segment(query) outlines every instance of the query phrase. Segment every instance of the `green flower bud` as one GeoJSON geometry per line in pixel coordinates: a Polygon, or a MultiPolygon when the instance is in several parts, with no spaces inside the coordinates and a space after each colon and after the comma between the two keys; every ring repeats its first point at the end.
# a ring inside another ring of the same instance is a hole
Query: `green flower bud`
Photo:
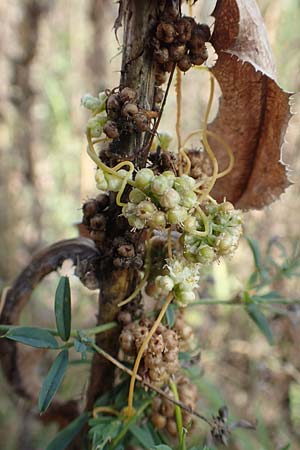
{"type": "Polygon", "coordinates": [[[170,188],[160,197],[159,201],[161,206],[168,209],[173,208],[179,204],[180,200],[180,196],[176,190],[172,188],[170,188]]]}
{"type": "Polygon", "coordinates": [[[167,178],[169,185],[170,188],[172,188],[174,184],[175,178],[176,178],[174,173],[171,171],[164,171],[161,175],[166,178],[167,178]]]}
{"type": "Polygon", "coordinates": [[[234,207],[233,204],[227,201],[225,201],[219,205],[219,210],[222,214],[222,212],[227,213],[232,212],[230,211],[234,211],[234,207]]]}
{"type": "Polygon", "coordinates": [[[170,209],[167,213],[167,219],[170,224],[182,224],[186,219],[188,215],[188,214],[187,210],[183,207],[179,206],[175,206],[174,208],[170,209]]]}
{"type": "Polygon", "coordinates": [[[108,185],[108,190],[114,192],[118,192],[121,188],[122,182],[123,184],[123,180],[128,174],[128,173],[125,169],[121,169],[117,171],[118,174],[122,176],[122,178],[121,178],[116,175],[111,174],[109,173],[105,174],[105,177],[107,181],[108,185]]]}
{"type": "Polygon", "coordinates": [[[170,144],[173,138],[172,137],[169,133],[165,132],[166,133],[159,133],[158,137],[159,143],[160,146],[162,150],[168,150],[170,144]]]}
{"type": "Polygon", "coordinates": [[[161,175],[160,176],[156,176],[151,182],[151,190],[153,194],[157,195],[161,195],[165,193],[168,189],[169,187],[169,183],[167,178],[161,175]]]}
{"type": "Polygon", "coordinates": [[[127,218],[129,225],[133,227],[134,228],[138,229],[142,229],[144,228],[146,224],[145,220],[143,220],[135,215],[131,215],[127,217],[127,218]]]}
{"type": "Polygon", "coordinates": [[[156,211],[148,221],[148,225],[152,228],[154,229],[161,230],[165,229],[166,225],[166,219],[165,214],[161,211],[156,211]]]}
{"type": "Polygon", "coordinates": [[[135,180],[136,187],[142,190],[149,185],[151,181],[154,177],[154,172],[150,169],[146,168],[142,168],[136,175],[135,180]]]}
{"type": "Polygon", "coordinates": [[[104,171],[103,173],[102,169],[97,169],[96,174],[95,172],[95,177],[96,185],[97,189],[104,191],[106,191],[108,188],[107,180],[106,182],[104,171]]]}
{"type": "Polygon", "coordinates": [[[216,242],[216,247],[217,251],[220,256],[226,255],[231,253],[235,250],[237,243],[237,239],[236,239],[229,233],[227,232],[223,232],[218,238],[216,242]]]}
{"type": "Polygon", "coordinates": [[[138,204],[146,198],[145,194],[139,189],[133,188],[129,195],[129,200],[133,203],[138,204]]]}
{"type": "Polygon", "coordinates": [[[173,289],[174,285],[174,280],[173,282],[172,278],[167,275],[163,276],[157,276],[155,280],[155,283],[157,287],[164,291],[169,292],[173,289]]]}
{"type": "Polygon", "coordinates": [[[136,205],[133,203],[128,202],[128,203],[123,206],[122,209],[122,214],[127,218],[132,215],[136,215],[136,205]]]}
{"type": "Polygon", "coordinates": [[[108,97],[107,96],[105,92],[103,91],[98,94],[98,95],[100,103],[99,112],[102,112],[106,110],[106,102],[108,97]]]}
{"type": "Polygon", "coordinates": [[[88,109],[92,111],[94,111],[98,110],[101,105],[101,101],[96,97],[92,96],[92,95],[88,93],[84,95],[83,95],[81,99],[81,105],[88,109]]]}
{"type": "Polygon", "coordinates": [[[106,116],[102,116],[97,114],[96,116],[89,119],[87,124],[87,128],[90,130],[92,138],[93,137],[100,137],[103,131],[103,128],[107,120],[107,118],[106,116]]]}
{"type": "Polygon", "coordinates": [[[204,247],[199,248],[199,251],[197,257],[197,262],[204,264],[208,264],[215,260],[215,253],[213,248],[207,245],[202,246],[204,247]]]}
{"type": "Polygon", "coordinates": [[[191,232],[197,229],[198,222],[197,221],[196,217],[192,216],[188,216],[186,220],[184,221],[183,226],[185,232],[191,232]]]}
{"type": "Polygon", "coordinates": [[[136,210],[136,215],[140,218],[144,220],[148,220],[152,218],[153,215],[157,210],[156,206],[150,201],[149,200],[145,200],[143,201],[137,205],[136,210]]]}
{"type": "Polygon", "coordinates": [[[185,207],[189,209],[190,209],[196,206],[198,202],[197,194],[192,191],[187,191],[187,192],[181,195],[181,199],[180,204],[185,207]]]}
{"type": "Polygon", "coordinates": [[[184,174],[179,177],[176,177],[174,184],[174,189],[182,195],[187,193],[188,192],[192,191],[194,187],[196,182],[195,179],[185,174],[184,174]]]}
{"type": "Polygon", "coordinates": [[[194,301],[195,301],[196,297],[194,292],[189,290],[183,290],[179,289],[178,292],[176,292],[175,298],[178,304],[183,307],[186,306],[194,301]]]}

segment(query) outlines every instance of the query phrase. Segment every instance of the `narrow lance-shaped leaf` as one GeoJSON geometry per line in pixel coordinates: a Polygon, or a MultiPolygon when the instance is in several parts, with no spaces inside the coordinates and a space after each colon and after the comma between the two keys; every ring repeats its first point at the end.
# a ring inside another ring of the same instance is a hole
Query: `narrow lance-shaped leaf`
{"type": "Polygon", "coordinates": [[[19,327],[9,330],[5,335],[6,338],[19,342],[23,344],[38,348],[43,348],[56,349],[58,348],[58,344],[55,338],[46,330],[38,328],[30,327],[19,327]]]}
{"type": "Polygon", "coordinates": [[[63,349],[58,355],[52,365],[43,383],[41,391],[39,396],[38,405],[40,413],[45,412],[49,406],[59,387],[62,381],[68,364],[68,351],[63,349]]]}
{"type": "Polygon", "coordinates": [[[65,341],[69,340],[71,329],[71,296],[69,278],[64,276],[60,278],[59,283],[56,290],[55,297],[55,313],[57,329],[60,337],[65,341]]]}
{"type": "Polygon", "coordinates": [[[250,317],[258,327],[260,330],[264,335],[268,341],[270,345],[274,345],[274,340],[272,332],[267,320],[265,316],[256,304],[252,303],[246,305],[246,310],[250,317]]]}
{"type": "Polygon", "coordinates": [[[63,450],[67,448],[67,447],[81,430],[87,421],[89,416],[88,413],[84,413],[77,418],[72,422],[65,428],[60,431],[46,448],[46,450],[63,450]]]}

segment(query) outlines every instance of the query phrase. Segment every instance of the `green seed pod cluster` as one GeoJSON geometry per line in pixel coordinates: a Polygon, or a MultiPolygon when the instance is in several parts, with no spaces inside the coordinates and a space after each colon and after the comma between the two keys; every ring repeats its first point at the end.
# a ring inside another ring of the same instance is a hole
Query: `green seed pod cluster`
{"type": "MultiPolygon", "coordinates": [[[[175,405],[162,396],[156,396],[152,403],[152,408],[151,419],[155,428],[161,430],[165,429],[170,435],[175,436],[177,435],[177,430],[175,414],[175,405]]],[[[177,388],[179,400],[187,406],[195,410],[198,397],[197,387],[187,378],[180,375],[175,381],[177,388]]],[[[192,416],[186,411],[182,409],[183,427],[190,427],[192,423],[192,416]]],[[[165,392],[169,397],[174,399],[174,395],[170,388],[165,388],[165,392]]]]}
{"type": "Polygon", "coordinates": [[[164,271],[164,275],[158,275],[155,280],[155,283],[158,289],[164,294],[171,292],[174,294],[174,300],[180,307],[184,307],[193,302],[196,297],[194,291],[199,285],[201,264],[188,263],[183,259],[172,258],[165,261],[167,262],[164,271]]]}
{"type": "Polygon", "coordinates": [[[105,111],[106,107],[107,96],[104,92],[100,92],[97,98],[90,94],[85,94],[81,99],[81,105],[90,110],[94,115],[89,119],[87,124],[87,128],[90,132],[91,136],[95,138],[99,138],[102,134],[105,126],[107,122],[107,115],[105,111]]]}
{"type": "Polygon", "coordinates": [[[128,204],[124,206],[122,211],[131,226],[138,229],[149,227],[155,229],[162,230],[171,225],[177,225],[181,227],[187,219],[190,211],[198,204],[197,196],[193,189],[195,185],[195,180],[187,175],[183,175],[176,177],[172,171],[166,171],[159,175],[155,175],[151,169],[146,168],[141,170],[136,174],[135,183],[135,188],[131,191],[128,204]]]}
{"type": "Polygon", "coordinates": [[[121,188],[123,180],[128,174],[127,170],[122,169],[118,170],[115,175],[110,173],[105,172],[100,168],[98,168],[95,174],[96,187],[100,190],[106,192],[110,191],[113,192],[118,192],[121,188]]]}
{"type": "MultiPolygon", "coordinates": [[[[155,386],[160,387],[168,383],[170,376],[175,374],[179,367],[178,359],[179,347],[178,336],[176,331],[172,330],[161,324],[160,324],[150,341],[144,352],[142,360],[140,365],[139,372],[143,379],[148,381],[155,386]]],[[[131,323],[124,328],[120,336],[120,346],[126,356],[131,358],[135,358],[142,344],[153,325],[153,321],[146,319],[141,319],[140,321],[131,323]]]]}
{"type": "Polygon", "coordinates": [[[203,237],[193,234],[193,230],[204,232],[205,227],[202,219],[197,217],[196,222],[190,227],[185,227],[185,230],[180,239],[183,248],[183,252],[186,259],[191,262],[204,264],[208,264],[222,256],[231,255],[237,248],[242,232],[242,216],[241,211],[235,210],[233,206],[230,202],[224,201],[223,203],[217,204],[209,204],[206,208],[206,213],[209,226],[209,231],[208,235],[203,237]]]}

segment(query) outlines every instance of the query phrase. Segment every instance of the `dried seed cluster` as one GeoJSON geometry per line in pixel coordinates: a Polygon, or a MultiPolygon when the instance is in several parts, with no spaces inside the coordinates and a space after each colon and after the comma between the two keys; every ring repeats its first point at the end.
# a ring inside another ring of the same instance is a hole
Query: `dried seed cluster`
{"type": "Polygon", "coordinates": [[[101,242],[105,239],[105,235],[107,220],[103,212],[108,206],[109,202],[109,197],[105,194],[100,194],[94,199],[88,200],[83,206],[83,223],[86,227],[89,232],[89,236],[96,244],[101,242]]]}
{"type": "MultiPolygon", "coordinates": [[[[175,405],[163,397],[157,396],[152,403],[152,411],[151,418],[154,426],[158,429],[166,429],[167,432],[173,436],[176,436],[177,430],[175,415],[175,405]]],[[[181,376],[176,381],[177,388],[180,401],[192,409],[195,410],[198,395],[196,386],[194,386],[188,378],[181,376]]],[[[192,416],[186,411],[182,409],[183,427],[189,427],[192,423],[192,416]]],[[[174,394],[168,386],[165,391],[169,397],[174,398],[174,394]]]]}
{"type": "MultiPolygon", "coordinates": [[[[144,352],[139,372],[143,379],[149,381],[155,386],[160,387],[168,383],[170,376],[176,373],[179,367],[178,363],[179,343],[178,335],[175,331],[160,324],[150,341],[144,352]]],[[[142,344],[153,325],[153,322],[147,319],[141,319],[140,321],[131,323],[124,328],[120,336],[120,345],[125,355],[132,357],[136,356],[142,344]]]]}
{"type": "MultiPolygon", "coordinates": [[[[93,116],[88,121],[87,128],[93,138],[100,138],[103,132],[109,139],[118,139],[121,133],[131,133],[136,130],[142,132],[149,131],[151,119],[157,116],[157,112],[145,110],[137,105],[137,95],[136,91],[128,87],[124,87],[118,91],[114,90],[110,91],[101,92],[97,98],[89,94],[85,94],[81,100],[81,104],[92,112],[93,116]]],[[[161,90],[157,90],[155,101],[157,104],[161,102],[162,98],[161,90]]]]}
{"type": "Polygon", "coordinates": [[[190,69],[193,65],[201,65],[208,59],[207,49],[205,43],[209,41],[211,36],[210,29],[207,24],[199,24],[191,17],[180,17],[175,19],[169,18],[164,18],[158,24],[155,31],[155,36],[152,41],[154,52],[154,58],[157,63],[156,84],[159,85],[165,82],[165,72],[171,72],[176,63],[181,71],[185,72],[190,69]]]}

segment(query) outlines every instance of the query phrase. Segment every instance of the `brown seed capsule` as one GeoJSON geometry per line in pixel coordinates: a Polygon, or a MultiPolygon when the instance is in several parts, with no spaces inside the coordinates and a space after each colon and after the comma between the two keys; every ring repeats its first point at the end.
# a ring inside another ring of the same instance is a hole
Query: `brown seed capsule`
{"type": "Polygon", "coordinates": [[[169,362],[173,362],[173,361],[178,359],[178,351],[176,350],[172,350],[167,352],[164,354],[164,361],[169,362]]]}
{"type": "Polygon", "coordinates": [[[163,338],[165,345],[166,350],[168,351],[177,350],[178,348],[178,337],[175,331],[170,329],[167,329],[163,334],[163,338]]]}
{"type": "Polygon", "coordinates": [[[123,257],[133,257],[135,254],[134,246],[131,244],[123,244],[117,248],[117,254],[123,257]]]}
{"type": "Polygon", "coordinates": [[[175,29],[177,33],[177,37],[178,41],[184,43],[190,40],[191,39],[192,31],[193,26],[191,21],[187,18],[183,17],[183,18],[178,19],[175,24],[175,29]]]}
{"type": "Polygon", "coordinates": [[[114,119],[118,117],[120,113],[121,106],[118,94],[110,94],[107,100],[106,105],[107,112],[108,116],[114,119]]]}
{"type": "Polygon", "coordinates": [[[164,378],[166,374],[166,370],[164,366],[157,367],[157,366],[149,370],[149,376],[152,381],[155,382],[163,381],[164,378]]]}
{"type": "Polygon", "coordinates": [[[193,53],[195,52],[190,53],[190,57],[192,64],[199,65],[201,65],[207,60],[208,56],[207,50],[205,46],[204,45],[199,53],[193,53]]]}
{"type": "Polygon", "coordinates": [[[179,61],[185,54],[186,52],[186,48],[185,44],[181,44],[177,45],[174,44],[170,46],[169,51],[170,60],[174,61],[175,62],[179,61]]]}
{"type": "Polygon", "coordinates": [[[152,402],[152,410],[155,411],[159,411],[161,407],[162,403],[162,397],[158,396],[156,396],[152,402]]]}
{"type": "Polygon", "coordinates": [[[166,426],[167,430],[172,436],[176,436],[177,434],[177,428],[176,421],[173,419],[169,419],[167,420],[167,424],[166,426]]]}
{"type": "Polygon", "coordinates": [[[117,321],[123,324],[123,326],[127,325],[132,322],[132,318],[130,312],[126,311],[121,311],[118,315],[117,319],[119,320],[117,321]]]}
{"type": "Polygon", "coordinates": [[[158,24],[156,31],[156,36],[159,40],[168,44],[172,43],[174,41],[175,35],[175,30],[173,25],[169,23],[165,22],[162,22],[158,24]]]}
{"type": "MultiPolygon", "coordinates": [[[[164,416],[168,418],[172,418],[174,415],[175,411],[175,407],[173,403],[165,399],[164,398],[162,403],[161,410],[161,411],[164,416]]],[[[173,397],[173,395],[169,396],[172,397],[173,397]]]]}
{"type": "Polygon", "coordinates": [[[102,193],[97,195],[96,199],[98,211],[102,211],[108,206],[109,202],[109,197],[106,193],[102,193]]]}
{"type": "Polygon", "coordinates": [[[106,228],[106,221],[105,217],[101,214],[96,214],[90,221],[90,227],[94,230],[104,231],[106,228]]]}
{"type": "Polygon", "coordinates": [[[119,96],[122,103],[131,102],[131,103],[135,101],[137,96],[137,95],[136,91],[128,87],[124,87],[120,92],[119,96]]]}
{"type": "Polygon", "coordinates": [[[92,230],[90,233],[90,237],[93,241],[98,242],[103,242],[105,239],[105,232],[96,230],[92,230]]]}
{"type": "Polygon", "coordinates": [[[149,351],[150,351],[155,354],[158,354],[163,352],[165,348],[165,344],[163,338],[164,337],[160,334],[158,335],[154,335],[151,339],[149,343],[149,351]]]}
{"type": "Polygon", "coordinates": [[[166,417],[158,413],[152,413],[151,418],[153,424],[156,429],[161,429],[165,428],[167,421],[166,417]]]}
{"type": "Polygon", "coordinates": [[[117,125],[117,123],[109,120],[104,126],[103,129],[104,132],[107,136],[108,137],[112,139],[116,139],[119,138],[119,133],[117,125]]]}
{"type": "Polygon", "coordinates": [[[145,356],[144,361],[146,368],[151,369],[153,369],[161,365],[162,363],[162,358],[160,354],[155,354],[149,353],[145,356]]]}
{"type": "Polygon", "coordinates": [[[132,354],[134,351],[134,339],[132,333],[128,330],[123,330],[123,331],[120,336],[119,341],[120,339],[120,345],[123,351],[126,353],[132,354]]]}
{"type": "Polygon", "coordinates": [[[210,28],[207,24],[199,24],[198,26],[199,32],[201,32],[203,39],[207,42],[209,41],[211,37],[211,33],[210,28]]]}
{"type": "Polygon", "coordinates": [[[134,115],[138,113],[138,108],[136,104],[127,102],[124,105],[122,108],[121,112],[122,116],[126,118],[127,119],[133,118],[134,115]]]}
{"type": "Polygon", "coordinates": [[[163,69],[167,72],[169,73],[172,72],[173,69],[175,64],[173,61],[169,61],[163,65],[163,69]]]}
{"type": "Polygon", "coordinates": [[[83,212],[84,218],[88,220],[92,217],[97,213],[97,204],[96,200],[90,200],[85,203],[84,204],[82,208],[83,212]]]}
{"type": "Polygon", "coordinates": [[[134,115],[133,119],[136,127],[139,131],[143,132],[144,131],[148,131],[149,129],[149,120],[147,116],[143,113],[142,112],[138,112],[138,113],[134,115]]]}
{"type": "Polygon", "coordinates": [[[153,56],[156,61],[161,64],[168,62],[169,58],[169,52],[167,48],[160,48],[154,50],[153,56]]]}
{"type": "Polygon", "coordinates": [[[177,65],[180,70],[184,72],[188,71],[192,66],[192,63],[189,55],[186,55],[178,61],[177,65]]]}
{"type": "Polygon", "coordinates": [[[158,69],[155,74],[155,82],[157,86],[159,86],[163,84],[167,81],[167,75],[165,71],[161,68],[162,69],[158,69]]]}

